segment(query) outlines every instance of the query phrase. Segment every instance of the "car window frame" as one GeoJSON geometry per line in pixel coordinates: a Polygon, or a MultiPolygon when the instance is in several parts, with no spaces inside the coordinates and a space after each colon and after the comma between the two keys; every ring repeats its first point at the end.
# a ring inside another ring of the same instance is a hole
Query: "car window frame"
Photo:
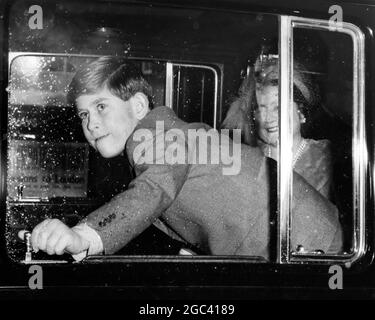
{"type": "MultiPolygon", "coordinates": [[[[173,69],[174,67],[178,67],[195,68],[208,70],[213,72],[215,79],[214,87],[215,92],[214,93],[213,128],[217,129],[218,102],[220,99],[221,93],[219,89],[219,82],[222,83],[222,79],[220,79],[218,72],[216,69],[210,66],[202,64],[197,64],[177,62],[169,62],[169,60],[166,64],[166,86],[165,101],[165,105],[173,109],[173,94],[174,96],[173,88],[174,88],[173,69]]],[[[221,75],[223,74],[221,71],[221,75]]]]}
{"type": "Polygon", "coordinates": [[[327,20],[316,19],[284,15],[279,15],[279,47],[280,59],[279,70],[280,74],[279,89],[279,113],[280,141],[278,169],[278,206],[279,212],[277,262],[281,264],[304,264],[309,263],[332,264],[345,264],[349,266],[365,255],[366,251],[365,223],[366,213],[366,192],[368,185],[366,180],[368,168],[368,153],[366,141],[365,120],[365,37],[360,28],[351,23],[345,22],[339,27],[327,20]],[[351,37],[353,42],[353,124],[352,147],[353,182],[353,253],[336,255],[304,253],[292,253],[290,246],[290,237],[292,190],[292,138],[293,73],[293,28],[302,28],[345,33],[351,37]]]}
{"type": "MultiPolygon", "coordinates": [[[[354,55],[358,61],[356,81],[354,88],[357,92],[354,98],[355,106],[353,138],[353,156],[354,182],[353,186],[354,210],[359,212],[355,216],[354,238],[355,242],[355,248],[352,255],[345,255],[319,256],[303,254],[293,255],[289,249],[290,231],[289,227],[290,223],[291,183],[292,172],[291,167],[292,160],[288,153],[288,146],[291,147],[291,120],[290,104],[293,94],[293,90],[291,73],[292,69],[292,57],[291,53],[293,49],[292,29],[297,26],[302,26],[326,30],[329,26],[328,21],[324,20],[288,16],[278,14],[280,21],[279,31],[280,73],[281,80],[280,84],[280,146],[280,161],[278,165],[279,178],[278,187],[278,204],[280,215],[280,221],[278,233],[278,264],[313,263],[329,264],[334,263],[353,263],[362,257],[365,253],[365,209],[367,184],[366,180],[368,155],[364,119],[364,93],[365,89],[364,80],[364,35],[358,27],[350,23],[343,22],[344,29],[348,27],[348,32],[351,36],[355,35],[358,48],[354,55]],[[280,170],[281,167],[290,169],[280,170]],[[288,26],[288,28],[281,27],[288,26]]],[[[262,260],[255,257],[239,258],[235,256],[211,257],[193,257],[194,261],[204,261],[257,262],[262,260]]],[[[160,259],[172,261],[189,261],[193,258],[177,256],[169,257],[147,256],[147,260],[156,261],[160,259]]],[[[66,54],[22,52],[22,55],[40,54],[44,56],[49,55],[59,55],[66,56],[66,54]]],[[[132,256],[126,257],[117,256],[116,260],[121,259],[128,262],[138,259],[132,256]]],[[[14,56],[17,52],[9,52],[9,67],[14,56]]],[[[216,126],[218,104],[216,100],[214,121],[216,126]]],[[[173,69],[173,65],[186,66],[192,65],[181,63],[171,63],[173,69]]],[[[96,261],[97,257],[93,256],[86,261],[96,261]]],[[[215,80],[215,90],[220,88],[215,80]]],[[[146,59],[148,58],[131,57],[131,59],[146,59]]],[[[215,96],[217,100],[220,89],[215,96]]],[[[216,69],[206,67],[213,70],[216,74],[216,69]]],[[[90,55],[84,55],[94,57],[99,55],[90,55]]],[[[166,100],[168,90],[166,86],[166,100]]],[[[166,77],[168,80],[168,68],[166,77]]],[[[148,60],[159,60],[149,58],[148,60]]]]}

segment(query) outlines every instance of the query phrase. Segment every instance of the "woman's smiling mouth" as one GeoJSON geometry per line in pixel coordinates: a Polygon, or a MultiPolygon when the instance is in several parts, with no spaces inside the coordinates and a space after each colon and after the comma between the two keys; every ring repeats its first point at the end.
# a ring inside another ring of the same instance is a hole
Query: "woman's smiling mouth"
{"type": "Polygon", "coordinates": [[[270,133],[273,133],[278,131],[278,126],[273,126],[275,127],[270,127],[266,128],[266,131],[270,133]]]}

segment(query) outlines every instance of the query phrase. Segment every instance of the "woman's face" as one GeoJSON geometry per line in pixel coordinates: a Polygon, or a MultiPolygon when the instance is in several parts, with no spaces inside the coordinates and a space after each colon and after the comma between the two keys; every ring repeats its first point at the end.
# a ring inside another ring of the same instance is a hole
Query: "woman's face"
{"type": "MultiPolygon", "coordinates": [[[[278,142],[278,136],[279,132],[278,123],[278,108],[279,104],[278,95],[278,86],[272,85],[268,85],[264,86],[260,84],[257,84],[256,89],[256,96],[258,107],[255,113],[255,119],[257,124],[258,130],[258,135],[261,140],[265,143],[276,147],[278,142]]],[[[300,126],[303,115],[298,112],[298,106],[294,101],[293,106],[293,138],[300,136],[300,126]]]]}

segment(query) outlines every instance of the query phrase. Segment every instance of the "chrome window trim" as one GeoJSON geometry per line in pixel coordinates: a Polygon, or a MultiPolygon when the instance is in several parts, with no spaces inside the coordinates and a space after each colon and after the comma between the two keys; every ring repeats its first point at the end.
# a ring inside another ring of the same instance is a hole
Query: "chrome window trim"
{"type": "Polygon", "coordinates": [[[217,70],[216,70],[212,67],[211,67],[204,65],[199,64],[177,63],[172,63],[168,62],[167,65],[170,64],[172,69],[169,74],[168,71],[168,67],[167,70],[167,79],[166,81],[168,86],[171,86],[166,88],[166,92],[168,92],[168,96],[170,100],[170,105],[167,106],[173,107],[172,103],[173,101],[173,67],[176,66],[184,67],[197,68],[209,70],[213,72],[214,73],[215,81],[214,88],[215,86],[214,99],[214,105],[213,124],[213,128],[216,129],[217,127],[217,121],[218,89],[218,81],[219,83],[217,70]]]}
{"type": "Polygon", "coordinates": [[[289,249],[290,231],[290,214],[291,195],[285,192],[291,188],[291,171],[292,163],[287,149],[280,148],[280,160],[278,165],[279,175],[279,197],[278,202],[280,213],[278,258],[280,263],[296,263],[317,262],[326,264],[335,263],[342,263],[349,266],[363,256],[366,250],[365,235],[365,208],[366,202],[368,150],[366,143],[365,121],[364,116],[365,90],[365,65],[364,34],[358,27],[351,23],[343,22],[342,27],[333,29],[331,23],[327,20],[312,19],[290,16],[280,16],[280,38],[279,42],[280,60],[280,103],[280,144],[287,148],[291,145],[291,125],[292,115],[289,120],[287,114],[290,108],[293,94],[292,78],[293,38],[293,28],[301,28],[343,33],[349,35],[353,42],[353,126],[352,149],[353,179],[353,253],[333,255],[320,255],[297,253],[291,253],[289,249]],[[287,169],[285,173],[279,173],[282,167],[287,169]]]}
{"type": "Polygon", "coordinates": [[[278,210],[279,214],[278,225],[278,230],[277,263],[289,263],[290,241],[290,230],[291,220],[289,215],[292,199],[292,143],[293,135],[292,128],[293,118],[292,105],[293,85],[292,78],[293,46],[291,22],[291,17],[287,16],[279,16],[279,50],[280,54],[279,73],[279,104],[282,108],[279,108],[279,123],[280,133],[279,146],[278,177],[278,210]]]}
{"type": "Polygon", "coordinates": [[[12,51],[8,52],[8,74],[9,74],[12,61],[16,58],[20,56],[34,56],[57,57],[71,57],[94,58],[99,58],[105,56],[107,56],[123,58],[130,60],[134,60],[151,61],[149,62],[156,61],[162,61],[166,63],[167,65],[166,59],[134,56],[129,57],[123,56],[100,55],[92,54],[67,53],[36,52],[30,51],[12,51]]]}
{"type": "Polygon", "coordinates": [[[173,106],[173,63],[169,62],[167,62],[166,65],[166,81],[165,100],[165,105],[170,108],[174,107],[173,106]]]}

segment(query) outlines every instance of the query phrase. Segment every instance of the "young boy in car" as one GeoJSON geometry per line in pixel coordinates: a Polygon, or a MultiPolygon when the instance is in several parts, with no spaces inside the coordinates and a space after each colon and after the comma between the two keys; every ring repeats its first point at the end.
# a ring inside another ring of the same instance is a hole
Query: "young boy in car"
{"type": "MultiPolygon", "coordinates": [[[[113,254],[155,222],[165,231],[211,255],[242,255],[270,257],[271,236],[270,189],[267,161],[259,149],[241,145],[241,167],[238,174],[223,175],[223,162],[206,164],[191,162],[192,151],[183,142],[181,146],[186,152],[184,162],[170,163],[166,159],[169,146],[177,141],[168,139],[164,133],[176,129],[185,133],[189,130],[210,130],[205,124],[189,124],[179,119],[169,107],[151,108],[151,88],[138,71],[131,63],[122,63],[118,58],[102,57],[77,72],[70,85],[68,98],[75,104],[85,136],[90,145],[104,157],[109,158],[126,152],[137,176],[130,184],[128,189],[112,198],[109,202],[91,213],[75,227],[70,228],[57,219],[47,219],[36,226],[32,233],[31,240],[34,251],[42,250],[52,255],[68,252],[78,261],[88,255],[103,254],[113,254]],[[163,122],[164,132],[160,133],[155,126],[163,122]],[[149,150],[139,151],[141,143],[149,146],[149,150]],[[152,155],[152,161],[145,161],[146,154],[152,155]],[[150,132],[149,139],[145,133],[150,132]]],[[[302,247],[308,252],[318,250],[337,253],[342,247],[342,233],[336,208],[309,185],[301,176],[293,174],[293,188],[291,234],[291,250],[302,247]]],[[[210,142],[204,149],[195,148],[208,153],[208,159],[213,157],[210,142]]]]}

